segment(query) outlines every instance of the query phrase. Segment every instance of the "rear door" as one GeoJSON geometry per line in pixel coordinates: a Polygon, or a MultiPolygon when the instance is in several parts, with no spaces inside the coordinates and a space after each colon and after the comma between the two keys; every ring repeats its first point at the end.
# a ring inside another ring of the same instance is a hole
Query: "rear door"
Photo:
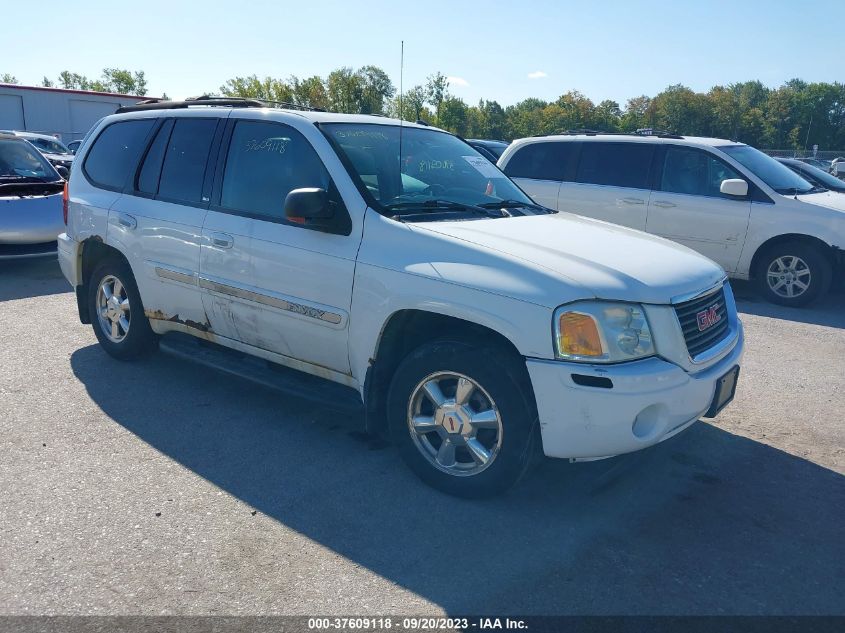
{"type": "Polygon", "coordinates": [[[504,173],[511,178],[537,203],[552,209],[557,209],[558,194],[562,181],[567,177],[575,153],[576,143],[561,141],[541,141],[527,144],[515,150],[504,167],[504,173]]]}
{"type": "Polygon", "coordinates": [[[563,183],[559,191],[557,209],[570,212],[645,231],[650,192],[651,172],[657,144],[642,142],[609,142],[602,140],[587,140],[579,144],[580,150],[574,181],[563,183]]]}
{"type": "Polygon", "coordinates": [[[231,120],[219,158],[213,205],[204,224],[200,266],[200,286],[205,290],[204,301],[212,328],[217,333],[284,356],[343,373],[349,373],[347,332],[356,254],[361,238],[361,227],[351,229],[350,235],[326,234],[286,220],[283,212],[286,195],[295,188],[316,187],[326,189],[335,203],[335,213],[348,213],[325,166],[309,140],[292,126],[276,121],[253,119],[231,120]]]}
{"type": "Polygon", "coordinates": [[[168,319],[205,330],[207,323],[198,286],[198,276],[201,234],[210,195],[211,178],[208,174],[209,156],[222,123],[217,112],[211,112],[206,116],[179,117],[159,119],[154,136],[127,191],[112,207],[109,217],[109,235],[123,243],[123,252],[128,253],[148,317],[155,319],[168,319]]]}
{"type": "Polygon", "coordinates": [[[683,244],[712,259],[729,272],[735,272],[746,236],[751,207],[751,198],[737,199],[720,193],[721,182],[726,179],[743,179],[742,175],[715,155],[702,149],[687,146],[667,145],[662,149],[648,212],[647,231],[683,244]]]}

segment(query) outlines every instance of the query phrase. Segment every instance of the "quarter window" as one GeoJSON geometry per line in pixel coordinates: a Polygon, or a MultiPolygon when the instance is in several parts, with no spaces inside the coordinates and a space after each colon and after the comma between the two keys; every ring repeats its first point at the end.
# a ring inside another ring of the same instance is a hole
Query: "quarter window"
{"type": "Polygon", "coordinates": [[[663,167],[660,190],[667,192],[713,197],[725,197],[720,191],[722,180],[742,178],[737,172],[721,161],[702,151],[690,148],[669,146],[666,150],[663,167]]]}
{"type": "Polygon", "coordinates": [[[321,160],[307,139],[293,128],[283,124],[253,121],[238,121],[233,130],[223,177],[220,203],[222,207],[277,220],[283,220],[284,201],[288,193],[294,189],[314,187],[330,190],[330,177],[321,160]]]}
{"type": "Polygon", "coordinates": [[[161,173],[158,194],[160,198],[192,203],[201,203],[203,183],[208,156],[218,121],[216,118],[183,118],[176,120],[168,143],[161,173]]]}
{"type": "Polygon", "coordinates": [[[567,166],[575,151],[577,144],[570,142],[537,142],[528,144],[517,150],[508,162],[504,170],[505,174],[512,178],[525,178],[543,180],[564,181],[567,166]]]}
{"type": "Polygon", "coordinates": [[[85,158],[84,169],[86,175],[94,184],[111,189],[122,189],[136,164],[144,147],[144,141],[155,123],[155,119],[140,119],[114,123],[105,128],[96,140],[85,158]]]}
{"type": "Polygon", "coordinates": [[[583,142],[576,180],[581,183],[642,189],[650,189],[649,174],[656,146],[650,143],[625,143],[583,142]]]}

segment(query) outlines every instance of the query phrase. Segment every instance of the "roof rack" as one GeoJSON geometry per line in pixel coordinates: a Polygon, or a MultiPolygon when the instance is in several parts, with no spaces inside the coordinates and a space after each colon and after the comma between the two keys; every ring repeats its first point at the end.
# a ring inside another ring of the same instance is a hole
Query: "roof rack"
{"type": "Polygon", "coordinates": [[[642,128],[632,132],[611,132],[588,129],[574,129],[548,134],[537,134],[532,137],[558,136],[573,136],[577,135],[594,136],[652,136],[660,138],[677,139],[683,139],[683,136],[649,128],[642,128]]]}
{"type": "Polygon", "coordinates": [[[323,111],[320,109],[281,101],[265,100],[237,97],[223,97],[203,95],[179,101],[164,101],[156,99],[148,99],[129,106],[124,106],[117,109],[116,114],[152,110],[182,109],[197,106],[236,107],[255,107],[259,108],[276,107],[287,109],[310,111],[323,111]]]}

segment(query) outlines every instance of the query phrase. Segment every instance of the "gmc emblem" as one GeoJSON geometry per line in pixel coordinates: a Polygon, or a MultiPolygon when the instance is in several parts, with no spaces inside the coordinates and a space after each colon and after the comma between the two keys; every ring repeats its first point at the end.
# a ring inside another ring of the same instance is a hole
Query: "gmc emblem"
{"type": "Polygon", "coordinates": [[[715,304],[696,314],[696,318],[699,331],[704,331],[717,323],[721,320],[721,316],[718,313],[717,309],[719,304],[715,304]]]}

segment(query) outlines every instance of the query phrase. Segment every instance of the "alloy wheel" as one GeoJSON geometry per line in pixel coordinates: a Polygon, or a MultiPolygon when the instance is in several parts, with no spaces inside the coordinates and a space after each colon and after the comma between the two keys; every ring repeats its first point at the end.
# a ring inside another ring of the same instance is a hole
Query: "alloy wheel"
{"type": "Polygon", "coordinates": [[[460,373],[444,371],[426,376],[414,389],[409,400],[407,422],[412,439],[420,452],[434,467],[451,475],[460,476],[476,475],[488,468],[498,456],[502,444],[503,428],[501,417],[495,403],[488,393],[473,379],[460,373]]]}
{"type": "Polygon", "coordinates": [[[123,341],[129,332],[131,317],[130,303],[126,288],[120,280],[113,275],[108,275],[100,282],[97,293],[96,305],[98,322],[102,331],[109,340],[115,343],[119,343],[123,341]]]}

